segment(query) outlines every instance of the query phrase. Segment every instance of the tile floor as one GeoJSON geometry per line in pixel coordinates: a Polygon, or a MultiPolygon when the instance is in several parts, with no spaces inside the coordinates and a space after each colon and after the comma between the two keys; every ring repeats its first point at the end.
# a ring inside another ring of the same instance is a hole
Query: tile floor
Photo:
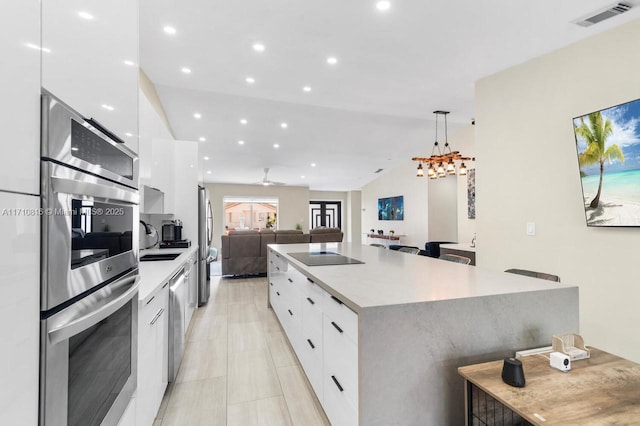
{"type": "Polygon", "coordinates": [[[301,367],[288,342],[273,311],[267,307],[267,278],[234,279],[211,276],[211,297],[208,304],[198,309],[191,323],[187,336],[187,344],[176,382],[168,386],[154,426],[185,425],[275,425],[330,425],[306,379],[301,367]]]}

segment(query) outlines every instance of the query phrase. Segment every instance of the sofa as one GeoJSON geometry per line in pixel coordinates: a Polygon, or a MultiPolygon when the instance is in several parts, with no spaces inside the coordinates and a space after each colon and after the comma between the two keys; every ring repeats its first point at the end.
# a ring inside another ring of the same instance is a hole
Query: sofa
{"type": "Polygon", "coordinates": [[[344,234],[337,228],[318,228],[312,230],[307,234],[299,230],[283,230],[273,231],[268,229],[259,231],[249,230],[230,231],[227,235],[221,236],[221,275],[267,274],[267,244],[285,244],[306,243],[341,242],[344,234]]]}

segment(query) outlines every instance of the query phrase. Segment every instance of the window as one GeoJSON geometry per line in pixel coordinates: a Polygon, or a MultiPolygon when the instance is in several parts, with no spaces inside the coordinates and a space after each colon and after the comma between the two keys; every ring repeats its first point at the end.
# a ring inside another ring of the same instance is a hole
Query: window
{"type": "Polygon", "coordinates": [[[277,229],[278,205],[278,200],[271,198],[252,198],[230,197],[224,197],[224,204],[225,230],[259,230],[267,228],[273,229],[277,229]]]}

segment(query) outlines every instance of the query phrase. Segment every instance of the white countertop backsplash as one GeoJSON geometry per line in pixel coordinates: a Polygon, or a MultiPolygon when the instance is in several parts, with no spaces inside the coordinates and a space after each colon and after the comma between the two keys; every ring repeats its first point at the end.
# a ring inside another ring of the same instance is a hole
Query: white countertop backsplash
{"type": "Polygon", "coordinates": [[[156,248],[152,249],[140,250],[140,257],[149,254],[161,254],[180,253],[180,256],[173,260],[149,261],[139,262],[139,271],[141,278],[139,290],[139,300],[143,301],[155,291],[157,287],[172,277],[184,264],[189,257],[197,255],[198,245],[192,245],[190,248],[183,248],[161,249],[156,248]]]}

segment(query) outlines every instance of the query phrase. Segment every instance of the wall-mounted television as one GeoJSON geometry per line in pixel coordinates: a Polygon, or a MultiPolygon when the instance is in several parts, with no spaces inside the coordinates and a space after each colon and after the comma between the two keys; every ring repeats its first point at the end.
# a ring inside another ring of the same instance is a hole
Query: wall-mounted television
{"type": "Polygon", "coordinates": [[[586,220],[588,226],[621,227],[640,226],[640,99],[632,101],[574,118],[573,123],[580,175],[586,220]]]}
{"type": "Polygon", "coordinates": [[[403,196],[394,196],[396,197],[378,198],[378,220],[404,220],[404,207],[403,196]]]}

